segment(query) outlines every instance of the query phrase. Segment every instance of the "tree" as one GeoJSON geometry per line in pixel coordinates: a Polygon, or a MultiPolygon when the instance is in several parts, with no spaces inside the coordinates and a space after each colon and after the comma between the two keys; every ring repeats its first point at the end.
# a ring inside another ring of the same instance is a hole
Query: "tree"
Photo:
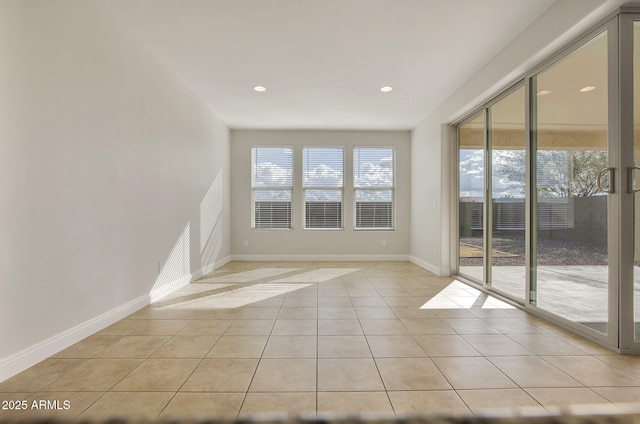
{"type": "MultiPolygon", "coordinates": [[[[599,194],[596,182],[597,174],[608,165],[607,151],[577,151],[555,150],[539,150],[536,157],[537,167],[536,173],[538,196],[543,197],[554,198],[594,196],[599,194]]],[[[521,150],[494,151],[494,161],[496,177],[500,178],[501,183],[512,189],[520,190],[524,195],[525,185],[524,180],[525,166],[525,152],[521,150]]]]}

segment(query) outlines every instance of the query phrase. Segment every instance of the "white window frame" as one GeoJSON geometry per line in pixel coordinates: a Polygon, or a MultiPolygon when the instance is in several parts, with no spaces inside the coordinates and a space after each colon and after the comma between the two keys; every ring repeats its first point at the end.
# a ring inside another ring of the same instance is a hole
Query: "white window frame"
{"type": "Polygon", "coordinates": [[[295,170],[295,149],[293,145],[252,145],[250,157],[251,163],[250,167],[251,171],[250,205],[251,209],[251,229],[259,231],[289,231],[294,229],[294,192],[295,170]],[[268,148],[279,149],[289,149],[291,152],[291,185],[285,186],[270,186],[254,185],[254,179],[255,153],[256,149],[270,149],[268,148]],[[290,191],[289,223],[289,227],[256,227],[255,193],[259,191],[290,191]]]}
{"type": "Polygon", "coordinates": [[[302,147],[302,227],[304,230],[317,231],[343,231],[345,227],[344,223],[345,195],[345,146],[337,145],[306,145],[302,147]],[[334,186],[323,186],[305,185],[306,158],[306,154],[307,149],[342,149],[342,184],[340,187],[334,186]],[[339,191],[341,196],[340,205],[340,227],[307,227],[307,208],[306,191],[316,190],[320,191],[324,190],[329,191],[339,191]]]}
{"type": "Polygon", "coordinates": [[[397,154],[395,146],[385,146],[361,145],[353,147],[353,188],[354,192],[353,199],[353,223],[354,231],[395,231],[396,223],[396,192],[395,188],[396,184],[396,160],[397,154]],[[373,187],[369,186],[358,186],[357,183],[356,174],[358,170],[356,166],[356,149],[390,149],[392,152],[392,184],[389,186],[377,186],[373,187]],[[391,227],[358,227],[358,204],[357,199],[358,191],[391,191],[391,227]]]}

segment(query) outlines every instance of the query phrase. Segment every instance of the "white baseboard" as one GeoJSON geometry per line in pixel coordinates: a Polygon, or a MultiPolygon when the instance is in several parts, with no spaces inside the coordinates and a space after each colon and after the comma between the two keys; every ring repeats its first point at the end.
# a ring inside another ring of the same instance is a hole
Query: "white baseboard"
{"type": "Polygon", "coordinates": [[[10,356],[0,360],[0,382],[5,380],[19,373],[45,359],[61,351],[87,337],[126,317],[149,304],[149,295],[144,295],[104,313],[20,351],[10,356]]]}
{"type": "Polygon", "coordinates": [[[409,261],[409,255],[350,255],[346,254],[344,255],[232,255],[231,259],[235,261],[409,261]]]}
{"type": "Polygon", "coordinates": [[[450,276],[450,271],[446,269],[442,268],[411,255],[409,258],[410,261],[415,264],[439,276],[450,276]]]}
{"type": "Polygon", "coordinates": [[[205,265],[201,269],[183,276],[168,283],[157,289],[153,289],[148,293],[111,310],[97,316],[25,349],[5,358],[0,359],[0,382],[5,380],[21,372],[43,360],[59,352],[137,311],[153,302],[157,301],[185,286],[196,279],[231,261],[231,255],[213,263],[205,265]]]}

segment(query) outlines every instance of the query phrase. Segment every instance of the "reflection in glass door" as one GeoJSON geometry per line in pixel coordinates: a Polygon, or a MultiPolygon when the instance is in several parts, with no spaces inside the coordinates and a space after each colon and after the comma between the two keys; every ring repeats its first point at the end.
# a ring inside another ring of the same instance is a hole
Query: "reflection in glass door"
{"type": "Polygon", "coordinates": [[[491,260],[490,285],[508,295],[517,299],[525,299],[525,271],[526,183],[525,175],[526,163],[525,107],[525,87],[523,86],[497,102],[488,109],[489,117],[489,149],[491,157],[491,248],[489,252],[491,260]]]}
{"type": "Polygon", "coordinates": [[[607,181],[602,181],[602,191],[596,181],[600,172],[608,167],[608,146],[607,33],[603,32],[556,64],[537,75],[533,81],[537,119],[535,145],[535,213],[537,221],[535,250],[536,280],[532,282],[537,290],[533,300],[538,307],[602,333],[608,333],[608,220],[607,181]]]}
{"type": "Polygon", "coordinates": [[[485,160],[484,154],[485,150],[485,124],[484,113],[482,113],[459,127],[459,224],[458,241],[459,273],[472,278],[480,282],[484,282],[484,226],[485,160]]]}

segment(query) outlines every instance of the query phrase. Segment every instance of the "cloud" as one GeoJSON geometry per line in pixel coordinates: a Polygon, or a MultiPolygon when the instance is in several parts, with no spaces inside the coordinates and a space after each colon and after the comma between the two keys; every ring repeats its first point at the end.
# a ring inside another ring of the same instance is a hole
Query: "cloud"
{"type": "Polygon", "coordinates": [[[263,162],[256,165],[253,183],[254,187],[259,186],[292,186],[292,173],[291,169],[283,168],[271,162],[263,162]]]}

